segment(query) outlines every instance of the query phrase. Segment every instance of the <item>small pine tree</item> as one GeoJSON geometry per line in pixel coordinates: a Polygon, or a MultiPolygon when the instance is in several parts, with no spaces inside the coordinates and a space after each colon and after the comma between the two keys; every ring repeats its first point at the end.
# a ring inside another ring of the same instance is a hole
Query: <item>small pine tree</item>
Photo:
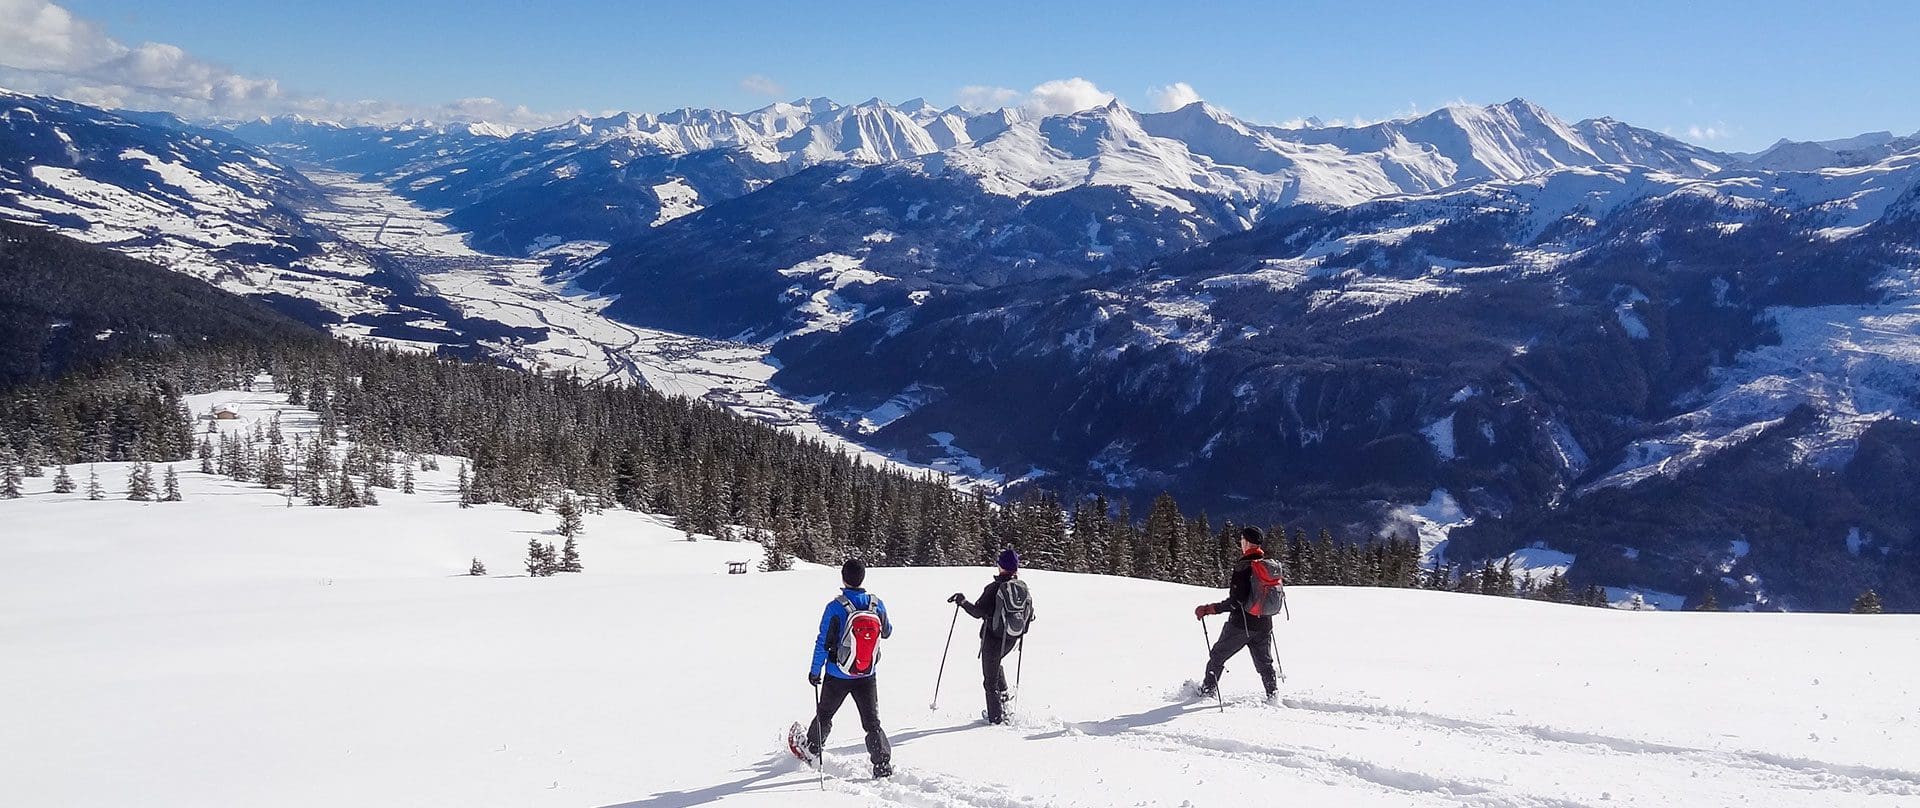
{"type": "Polygon", "coordinates": [[[1633,611],[1643,611],[1647,608],[1643,594],[1636,592],[1631,595],[1626,608],[1633,611]]]}
{"type": "Polygon", "coordinates": [[[127,499],[134,501],[153,501],[155,492],[150,466],[144,462],[140,462],[133,465],[129,473],[127,487],[127,499]]]}
{"type": "Polygon", "coordinates": [[[334,496],[333,503],[336,508],[357,508],[363,505],[359,491],[343,466],[337,483],[333,488],[334,496]]]}
{"type": "Polygon", "coordinates": [[[401,477],[401,489],[403,494],[411,495],[416,493],[416,480],[413,467],[410,464],[403,469],[401,477]]]}
{"type": "Polygon", "coordinates": [[[578,573],[583,571],[581,560],[578,550],[576,538],[570,536],[566,540],[562,549],[557,568],[558,572],[578,573]]]}
{"type": "Polygon", "coordinates": [[[555,511],[559,515],[560,521],[556,529],[558,534],[569,539],[580,534],[585,530],[578,502],[568,493],[563,491],[554,505],[555,511]]]}
{"type": "Polygon", "coordinates": [[[1716,594],[1713,590],[1709,589],[1705,594],[1701,602],[1696,608],[1697,611],[1710,612],[1717,612],[1721,610],[1716,594]]]}
{"type": "Polygon", "coordinates": [[[89,470],[89,483],[87,489],[87,499],[91,501],[100,501],[104,499],[105,492],[100,482],[96,467],[90,465],[89,470]]]}
{"type": "Polygon", "coordinates": [[[469,576],[483,576],[487,575],[487,571],[483,563],[476,557],[472,559],[468,574],[469,576]]]}
{"type": "Polygon", "coordinates": [[[1870,588],[1861,593],[1855,600],[1850,608],[1850,612],[1856,614],[1883,614],[1883,607],[1880,598],[1874,590],[1870,588]]]}
{"type": "Polygon", "coordinates": [[[458,470],[457,481],[458,504],[461,509],[470,508],[473,503],[473,494],[470,476],[467,463],[463,462],[458,470]]]}
{"type": "Polygon", "coordinates": [[[20,468],[10,462],[0,463],[0,498],[9,499],[21,498],[22,494],[22,480],[20,468]]]}
{"type": "Polygon", "coordinates": [[[54,479],[53,491],[57,493],[72,493],[75,489],[75,484],[68,471],[65,465],[58,466],[56,475],[54,479]]]}
{"type": "Polygon", "coordinates": [[[29,430],[26,434],[25,442],[20,458],[21,470],[25,477],[32,478],[42,477],[44,473],[42,466],[43,461],[42,452],[36,433],[29,430]]]}
{"type": "Polygon", "coordinates": [[[161,501],[172,502],[178,502],[183,500],[179,485],[179,481],[177,473],[173,466],[168,465],[164,474],[161,501]]]}
{"type": "Polygon", "coordinates": [[[793,569],[794,559],[787,551],[777,532],[754,531],[754,537],[764,545],[764,556],[759,566],[762,571],[768,572],[787,571],[793,569]]]}
{"type": "Polygon", "coordinates": [[[527,558],[525,564],[528,574],[533,577],[545,577],[553,575],[557,566],[555,550],[551,544],[543,543],[536,539],[530,539],[527,558]]]}
{"type": "Polygon", "coordinates": [[[363,506],[375,507],[380,504],[375,492],[375,488],[370,480],[364,484],[361,498],[363,506]]]}

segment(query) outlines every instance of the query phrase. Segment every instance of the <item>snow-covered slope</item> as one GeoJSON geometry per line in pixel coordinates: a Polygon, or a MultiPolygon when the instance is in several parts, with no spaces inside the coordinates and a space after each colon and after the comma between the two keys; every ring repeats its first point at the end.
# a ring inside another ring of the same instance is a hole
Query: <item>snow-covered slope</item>
{"type": "MultiPolygon", "coordinates": [[[[0,712],[10,802],[70,806],[697,806],[1233,806],[1261,793],[1312,806],[1906,806],[1920,798],[1918,711],[1912,616],[1633,613],[1414,591],[1297,587],[1279,636],[1284,706],[1263,707],[1245,657],[1228,666],[1225,709],[1178,695],[1204,660],[1191,608],[1219,592],[1129,579],[1028,572],[1040,615],[1022,660],[1014,725],[982,727],[969,624],[954,639],[936,709],[929,706],[952,611],[944,596],[984,585],[986,569],[874,569],[867,580],[897,625],[880,668],[882,718],[896,749],[892,781],[867,781],[852,706],[836,722],[825,789],[778,746],[785,726],[809,713],[812,695],[803,678],[820,607],[835,593],[831,569],[724,575],[725,563],[755,559],[756,545],[684,540],[661,520],[622,511],[587,517],[583,574],[529,579],[516,571],[529,539],[550,540],[553,518],[493,505],[463,511],[453,504],[451,458],[412,495],[383,491],[380,507],[347,511],[286,506],[275,492],[204,476],[181,463],[186,502],[142,504],[117,499],[125,468],[97,467],[114,499],[49,494],[46,478],[29,480],[26,498],[0,501],[10,584],[0,590],[0,712]],[[463,575],[476,555],[493,575],[463,575]],[[1754,648],[1792,649],[1756,660],[1754,648]]],[[[249,419],[283,407],[273,395],[243,392],[196,397],[193,408],[236,399],[249,419]]],[[[289,432],[313,428],[303,411],[286,411],[289,432]]]]}
{"type": "Polygon", "coordinates": [[[1920,149],[1920,131],[1900,138],[1890,132],[1882,131],[1825,141],[1796,141],[1781,139],[1767,149],[1757,153],[1734,155],[1742,165],[1758,169],[1792,171],[1807,171],[1833,167],[1868,165],[1899,153],[1920,149]]]}
{"type": "Polygon", "coordinates": [[[422,316],[408,304],[412,282],[379,259],[304,217],[303,210],[323,203],[323,195],[307,179],[263,151],[207,130],[184,128],[143,115],[139,120],[64,100],[0,92],[0,218],[43,226],[206,280],[232,292],[264,297],[310,323],[327,326],[391,315],[422,316]]]}

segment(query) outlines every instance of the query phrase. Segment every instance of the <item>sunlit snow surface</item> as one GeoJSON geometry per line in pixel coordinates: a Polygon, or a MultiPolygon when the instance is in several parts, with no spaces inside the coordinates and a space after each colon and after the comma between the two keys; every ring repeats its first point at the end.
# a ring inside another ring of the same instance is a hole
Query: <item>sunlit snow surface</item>
{"type": "MultiPolygon", "coordinates": [[[[0,501],[8,581],[0,590],[0,747],[8,805],[336,808],[340,806],[897,806],[965,808],[1246,805],[1258,793],[1298,806],[1778,806],[1892,808],[1920,803],[1920,688],[1912,679],[1920,617],[1628,612],[1419,591],[1296,587],[1279,632],[1284,706],[1264,707],[1244,656],[1228,666],[1225,709],[1179,695],[1204,661],[1192,607],[1221,591],[1135,580],[1027,571],[1039,614],[1023,658],[1013,726],[983,727],[970,623],[958,632],[935,709],[930,706],[955,591],[977,592],[987,569],[872,569],[867,587],[886,601],[896,629],[880,665],[881,707],[898,769],[892,781],[868,781],[852,706],[835,723],[825,790],[779,746],[786,725],[807,715],[813,694],[803,678],[820,609],[836,590],[833,569],[725,575],[725,563],[757,559],[757,545],[685,540],[662,519],[623,511],[585,517],[584,574],[528,579],[518,567],[529,539],[551,541],[555,517],[499,506],[455,507],[451,457],[410,496],[383,490],[377,509],[288,508],[275,492],[203,475],[181,462],[185,503],[125,502],[123,464],[99,464],[111,500],[50,494],[50,478],[29,479],[25,499],[0,501]],[[493,575],[463,575],[475,556],[493,575]]],[[[274,394],[232,392],[194,398],[193,408],[237,400],[249,419],[282,405],[274,394]]],[[[312,416],[290,410],[288,431],[311,430],[312,416]]]]}

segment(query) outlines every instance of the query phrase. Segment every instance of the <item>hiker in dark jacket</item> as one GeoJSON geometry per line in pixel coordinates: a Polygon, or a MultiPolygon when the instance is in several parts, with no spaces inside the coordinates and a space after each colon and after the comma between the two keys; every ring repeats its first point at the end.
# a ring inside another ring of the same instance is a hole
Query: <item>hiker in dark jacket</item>
{"type": "MultiPolygon", "coordinates": [[[[996,618],[1001,607],[1001,591],[1018,578],[1019,555],[1009,547],[998,556],[998,574],[986,587],[977,602],[968,602],[963,593],[954,593],[947,601],[956,604],[970,616],[983,621],[980,633],[980,657],[982,664],[986,706],[986,720],[992,724],[1006,723],[1005,707],[1008,697],[1007,681],[1004,672],[1003,660],[1018,644],[1020,638],[1007,636],[1007,628],[996,618]]],[[[1032,622],[1034,612],[1029,598],[1025,612],[1027,624],[1032,622]]]]}
{"type": "Polygon", "coordinates": [[[1200,620],[1209,615],[1224,613],[1229,615],[1227,623],[1213,647],[1199,691],[1200,696],[1214,696],[1227,660],[1244,648],[1248,650],[1262,679],[1268,699],[1272,699],[1277,693],[1276,673],[1271,647],[1272,617],[1248,615],[1245,607],[1253,597],[1252,564],[1263,557],[1264,536],[1258,528],[1247,527],[1242,530],[1240,546],[1241,557],[1232,574],[1228,598],[1217,603],[1202,604],[1195,609],[1195,617],[1200,620]]]}
{"type": "Polygon", "coordinates": [[[832,658],[853,613],[871,608],[881,620],[880,638],[890,637],[892,628],[884,603],[862,589],[866,567],[860,560],[850,559],[842,567],[843,588],[841,594],[826,605],[814,647],[808,682],[820,689],[816,715],[807,732],[806,750],[814,762],[818,760],[825,740],[831,732],[833,717],[850,695],[859,714],[875,778],[892,775],[890,744],[881,726],[877,700],[877,683],[873,671],[847,671],[832,658]]]}

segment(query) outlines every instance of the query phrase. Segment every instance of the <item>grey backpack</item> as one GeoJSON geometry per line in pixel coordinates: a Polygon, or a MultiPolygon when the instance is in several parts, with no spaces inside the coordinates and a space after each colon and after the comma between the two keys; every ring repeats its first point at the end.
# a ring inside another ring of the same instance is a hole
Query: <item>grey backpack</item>
{"type": "Polygon", "coordinates": [[[1029,625],[1033,611],[1030,593],[1025,583],[1016,578],[1001,583],[996,600],[997,606],[991,619],[993,631],[1010,639],[1022,638],[1029,625]]]}

